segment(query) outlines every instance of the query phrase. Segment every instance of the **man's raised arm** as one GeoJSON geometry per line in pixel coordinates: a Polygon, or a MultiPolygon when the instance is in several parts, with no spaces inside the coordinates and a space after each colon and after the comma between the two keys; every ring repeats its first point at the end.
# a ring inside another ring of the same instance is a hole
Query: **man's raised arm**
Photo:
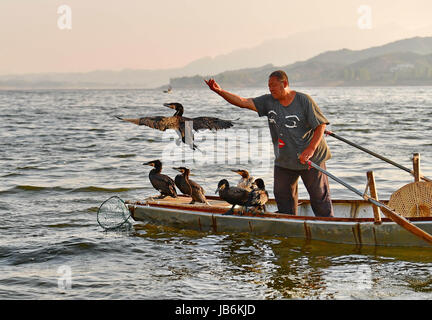
{"type": "Polygon", "coordinates": [[[229,103],[242,108],[246,108],[254,111],[257,112],[257,110],[253,101],[251,98],[244,98],[224,90],[220,87],[214,79],[210,79],[208,80],[204,80],[211,90],[215,92],[223,98],[229,103]]]}

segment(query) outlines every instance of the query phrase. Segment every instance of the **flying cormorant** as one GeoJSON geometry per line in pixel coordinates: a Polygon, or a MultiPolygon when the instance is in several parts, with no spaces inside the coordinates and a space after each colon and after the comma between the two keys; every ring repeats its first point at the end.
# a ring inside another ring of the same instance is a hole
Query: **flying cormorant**
{"type": "Polygon", "coordinates": [[[135,118],[124,118],[117,116],[116,117],[121,120],[130,122],[139,125],[144,125],[162,131],[169,129],[173,129],[177,131],[183,142],[191,146],[194,151],[197,147],[193,142],[194,140],[193,131],[206,130],[206,129],[213,130],[227,129],[233,126],[232,122],[213,117],[201,117],[191,118],[183,117],[184,107],[179,103],[166,103],[163,105],[176,110],[175,114],[170,117],[159,116],[135,118]]]}
{"type": "Polygon", "coordinates": [[[254,188],[252,186],[254,179],[254,178],[250,176],[248,171],[246,170],[230,170],[237,173],[242,177],[239,181],[237,185],[237,187],[245,189],[248,191],[250,191],[254,188]]]}
{"type": "Polygon", "coordinates": [[[232,204],[232,208],[223,214],[226,215],[233,215],[234,211],[235,204],[236,205],[244,206],[249,198],[249,192],[243,188],[235,187],[230,187],[229,182],[225,179],[221,179],[218,184],[218,187],[215,193],[219,193],[220,198],[228,203],[232,204]]]}
{"type": "Polygon", "coordinates": [[[183,194],[191,196],[192,200],[189,204],[193,204],[197,202],[209,204],[206,199],[204,190],[199,184],[194,181],[189,179],[190,169],[183,167],[174,167],[172,168],[182,173],[176,176],[174,180],[175,184],[178,188],[183,194]]]}
{"type": "Polygon", "coordinates": [[[249,197],[245,205],[246,209],[249,207],[253,207],[258,210],[262,212],[266,211],[265,203],[266,204],[269,198],[268,192],[265,190],[265,186],[264,182],[260,177],[253,182],[254,187],[252,191],[250,192],[249,197]]]}
{"type": "Polygon", "coordinates": [[[143,163],[143,165],[149,165],[155,167],[149,172],[149,178],[151,183],[153,187],[161,193],[158,199],[162,199],[166,197],[166,196],[170,196],[176,198],[177,194],[174,181],[167,175],[161,174],[162,168],[162,164],[160,160],[148,161],[150,162],[143,163]]]}

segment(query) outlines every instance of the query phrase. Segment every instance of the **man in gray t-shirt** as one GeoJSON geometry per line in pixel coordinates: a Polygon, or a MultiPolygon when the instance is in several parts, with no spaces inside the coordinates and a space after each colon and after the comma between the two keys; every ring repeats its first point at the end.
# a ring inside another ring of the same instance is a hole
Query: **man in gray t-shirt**
{"type": "MultiPolygon", "coordinates": [[[[270,94],[268,94],[252,99],[254,103],[259,116],[267,116],[275,153],[275,165],[284,168],[295,170],[307,169],[307,166],[299,161],[299,156],[309,145],[313,137],[315,129],[320,125],[329,123],[313,100],[307,95],[297,91],[289,106],[284,106],[270,94]]],[[[321,139],[310,160],[315,163],[320,163],[329,159],[331,156],[329,149],[324,139],[321,139]]]]}
{"type": "Polygon", "coordinates": [[[327,176],[314,168],[308,168],[306,164],[308,159],[326,169],[325,161],[331,158],[331,154],[323,136],[328,121],[312,98],[305,94],[290,89],[287,74],[283,71],[279,70],[272,73],[269,77],[268,84],[270,93],[254,98],[243,98],[224,90],[212,79],[205,81],[211,90],[218,94],[231,104],[258,112],[258,116],[267,116],[275,154],[274,179],[274,192],[279,212],[297,214],[298,198],[298,179],[301,178],[310,196],[312,208],[316,216],[333,216],[329,185],[327,176]]]}

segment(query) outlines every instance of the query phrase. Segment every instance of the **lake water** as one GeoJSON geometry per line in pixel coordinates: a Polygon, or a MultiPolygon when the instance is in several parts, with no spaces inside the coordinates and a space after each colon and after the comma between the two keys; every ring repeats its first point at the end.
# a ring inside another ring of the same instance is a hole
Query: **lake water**
{"type": "MultiPolygon", "coordinates": [[[[259,118],[254,112],[233,107],[207,89],[175,90],[169,95],[159,90],[72,90],[0,91],[0,217],[0,299],[323,299],[432,299],[432,253],[430,249],[408,248],[361,247],[302,240],[218,233],[202,233],[133,223],[129,230],[106,232],[98,225],[96,218],[98,207],[107,198],[116,195],[125,200],[141,200],[156,193],[147,178],[150,167],[141,165],[146,161],[161,159],[164,164],[163,172],[173,177],[177,174],[171,167],[185,163],[208,194],[213,195],[219,180],[225,178],[234,184],[240,177],[229,170],[240,168],[248,169],[255,177],[263,177],[272,198],[273,156],[266,118],[259,118]],[[235,121],[233,128],[220,132],[203,131],[196,134],[196,143],[202,152],[193,152],[183,145],[177,146],[175,132],[166,133],[120,121],[113,116],[135,117],[172,114],[173,110],[163,107],[164,102],[180,102],[185,106],[185,116],[214,116],[235,121]]],[[[372,87],[368,88],[293,88],[311,95],[331,122],[329,129],[341,136],[410,168],[412,153],[420,153],[422,170],[425,176],[432,176],[432,87],[372,87]]],[[[326,163],[329,171],[361,191],[365,188],[367,170],[374,171],[380,199],[388,199],[393,192],[414,180],[409,174],[331,137],[326,137],[334,157],[326,163]]],[[[357,195],[331,180],[332,199],[358,199],[357,195]]],[[[267,88],[231,89],[242,96],[252,97],[267,93],[267,88]]],[[[308,197],[300,182],[300,197],[308,197]]]]}

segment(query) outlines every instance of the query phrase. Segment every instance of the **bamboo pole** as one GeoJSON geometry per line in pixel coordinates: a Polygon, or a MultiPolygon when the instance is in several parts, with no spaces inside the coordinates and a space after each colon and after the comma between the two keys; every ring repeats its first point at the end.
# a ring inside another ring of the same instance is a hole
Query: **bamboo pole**
{"type": "MultiPolygon", "coordinates": [[[[413,175],[414,175],[414,171],[395,162],[389,159],[378,154],[363,147],[344,138],[339,136],[336,134],[330,131],[326,130],[325,134],[329,135],[350,145],[359,149],[373,156],[382,160],[399,168],[413,175]]],[[[420,175],[419,178],[425,181],[432,182],[432,179],[428,178],[424,176],[420,175]]]]}

